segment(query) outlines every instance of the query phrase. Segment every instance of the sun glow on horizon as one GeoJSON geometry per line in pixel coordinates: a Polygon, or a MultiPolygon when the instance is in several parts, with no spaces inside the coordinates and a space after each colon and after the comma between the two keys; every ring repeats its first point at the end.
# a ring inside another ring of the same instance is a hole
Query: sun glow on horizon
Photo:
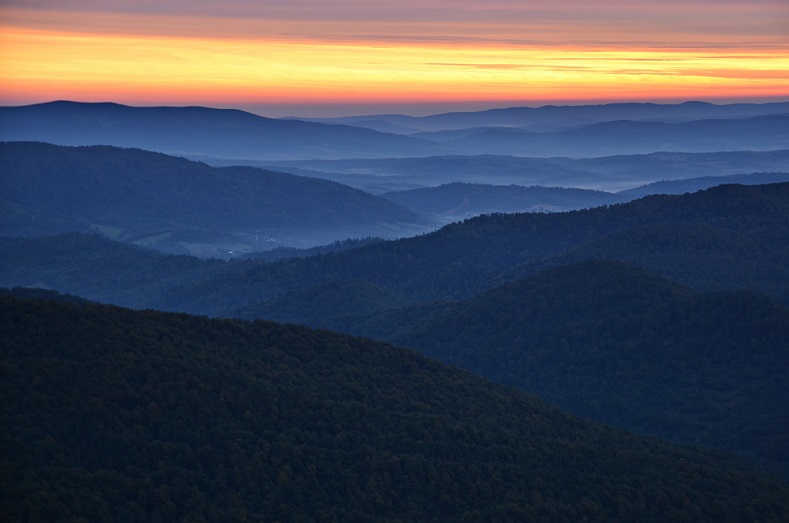
{"type": "Polygon", "coordinates": [[[102,34],[5,27],[0,33],[0,97],[3,103],[32,100],[75,99],[91,101],[203,103],[235,101],[239,104],[446,102],[462,102],[506,100],[612,100],[782,97],[789,95],[789,56],[783,49],[699,47],[694,48],[555,45],[372,40],[334,41],[271,37],[239,38],[102,34]]]}

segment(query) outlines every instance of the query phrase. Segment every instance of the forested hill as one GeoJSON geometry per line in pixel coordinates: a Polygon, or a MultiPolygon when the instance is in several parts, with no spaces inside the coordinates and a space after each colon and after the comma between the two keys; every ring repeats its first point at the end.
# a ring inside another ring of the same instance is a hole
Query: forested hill
{"type": "Polygon", "coordinates": [[[41,287],[79,295],[97,301],[137,308],[155,307],[160,301],[161,294],[166,290],[218,275],[243,266],[241,261],[205,260],[183,255],[168,255],[138,246],[110,240],[97,234],[71,233],[52,237],[0,238],[0,287],[41,287]]]}
{"type": "Polygon", "coordinates": [[[291,326],[225,320],[1,296],[0,331],[4,373],[2,393],[3,444],[0,501],[4,515],[11,520],[161,521],[165,520],[266,521],[784,521],[789,515],[789,484],[768,478],[725,456],[633,436],[571,417],[525,394],[382,343],[291,326]]]}
{"type": "Polygon", "coordinates": [[[8,235],[49,235],[67,232],[97,231],[116,239],[148,246],[169,252],[217,256],[223,250],[265,250],[279,245],[308,247],[354,237],[380,236],[389,237],[407,236],[432,229],[432,224],[417,214],[383,199],[338,183],[249,167],[216,168],[180,158],[140,150],[101,146],[89,147],[65,147],[39,143],[0,143],[0,199],[1,233],[8,235]]]}
{"type": "MultiPolygon", "coordinates": [[[[267,301],[288,292],[302,290],[334,280],[363,280],[410,296],[417,301],[468,297],[515,277],[510,273],[513,267],[538,260],[607,236],[649,225],[702,225],[722,234],[711,236],[704,255],[705,263],[714,255],[718,236],[728,243],[732,235],[747,236],[760,246],[753,264],[771,284],[762,290],[780,295],[786,289],[785,268],[789,253],[789,183],[758,186],[721,186],[689,195],[652,196],[628,203],[557,214],[486,215],[446,226],[433,233],[344,252],[248,269],[169,294],[163,304],[203,313],[234,314],[244,305],[267,301]]],[[[706,267],[705,283],[718,275],[723,282],[747,282],[753,279],[751,273],[741,273],[740,268],[720,259],[706,267]]],[[[696,253],[691,249],[685,251],[683,262],[695,263],[696,253]]],[[[647,242],[639,247],[650,248],[647,242]]]]}
{"type": "Polygon", "coordinates": [[[619,262],[591,261],[555,268],[509,284],[469,300],[412,308],[381,314],[372,318],[347,317],[315,324],[353,332],[417,349],[422,353],[498,381],[520,387],[581,416],[667,439],[737,452],[789,477],[789,335],[789,309],[759,295],[746,292],[698,293],[635,266],[619,262]]]}
{"type": "Polygon", "coordinates": [[[272,300],[280,300],[278,320],[295,321],[337,314],[338,306],[348,313],[355,302],[359,313],[366,313],[370,300],[353,301],[353,293],[364,288],[367,297],[377,294],[375,310],[424,301],[464,298],[553,266],[591,259],[617,259],[643,266],[699,290],[756,290],[789,304],[789,183],[760,186],[722,186],[689,195],[655,196],[628,203],[581,211],[553,214],[488,215],[449,225],[437,232],[413,238],[365,245],[359,248],[273,263],[251,260],[225,262],[166,256],[93,236],[67,235],[49,238],[0,238],[0,286],[38,286],[76,294],[90,299],[137,307],[148,307],[204,314],[259,317],[256,311],[271,310],[272,300]]]}

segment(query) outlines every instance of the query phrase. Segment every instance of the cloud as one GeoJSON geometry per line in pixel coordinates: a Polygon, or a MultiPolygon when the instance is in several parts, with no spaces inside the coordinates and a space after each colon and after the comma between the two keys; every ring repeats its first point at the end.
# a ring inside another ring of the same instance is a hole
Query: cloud
{"type": "Polygon", "coordinates": [[[490,0],[482,3],[477,0],[302,0],[222,0],[69,0],[4,0],[0,9],[0,22],[23,24],[28,28],[57,26],[64,30],[156,34],[223,36],[231,37],[280,35],[297,38],[360,39],[364,36],[390,39],[399,35],[411,39],[432,39],[441,34],[444,40],[466,40],[475,38],[505,43],[515,41],[540,41],[550,45],[602,41],[632,40],[637,37],[654,45],[677,44],[683,41],[717,42],[735,40],[763,44],[779,42],[789,43],[789,4],[784,0],[662,0],[602,0],[598,2],[583,0],[490,0]]]}

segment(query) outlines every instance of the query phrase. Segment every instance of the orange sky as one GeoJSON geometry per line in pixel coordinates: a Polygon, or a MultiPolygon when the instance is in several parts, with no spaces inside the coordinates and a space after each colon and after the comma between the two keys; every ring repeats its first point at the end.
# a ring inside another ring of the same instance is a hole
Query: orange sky
{"type": "Polygon", "coordinates": [[[662,11],[629,3],[608,2],[591,10],[581,2],[574,17],[547,7],[575,2],[546,2],[543,9],[523,12],[519,2],[491,2],[483,12],[474,4],[456,0],[451,16],[442,16],[450,4],[437,0],[415,3],[413,9],[424,9],[421,17],[410,19],[393,11],[386,15],[384,3],[324,2],[301,0],[301,12],[262,2],[231,1],[221,15],[213,12],[210,3],[192,2],[188,15],[180,14],[181,2],[129,3],[125,11],[106,12],[89,0],[75,1],[76,9],[57,12],[58,1],[5,2],[0,9],[0,104],[13,105],[63,99],[86,101],[114,101],[137,105],[156,104],[255,107],[270,115],[326,111],[333,103],[350,112],[355,105],[369,109],[428,104],[444,107],[474,103],[495,105],[628,100],[789,100],[789,38],[783,29],[789,8],[784,2],[765,1],[756,15],[736,2],[668,2],[662,11]]]}

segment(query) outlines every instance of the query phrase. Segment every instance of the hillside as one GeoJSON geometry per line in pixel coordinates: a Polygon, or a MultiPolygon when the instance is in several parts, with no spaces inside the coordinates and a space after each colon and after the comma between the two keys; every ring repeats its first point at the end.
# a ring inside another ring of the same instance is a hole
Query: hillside
{"type": "Polygon", "coordinates": [[[768,295],[789,305],[789,231],[775,223],[773,231],[734,231],[712,225],[700,224],[672,223],[640,226],[593,240],[539,260],[530,261],[506,271],[501,279],[512,280],[550,268],[577,262],[601,259],[625,261],[657,272],[676,281],[683,282],[703,291],[748,289],[768,295]]]}
{"type": "Polygon", "coordinates": [[[165,291],[241,269],[243,261],[205,260],[183,255],[168,255],[140,247],[110,240],[96,234],[91,235],[71,233],[50,237],[10,238],[0,236],[0,287],[36,287],[74,294],[96,301],[137,308],[156,307],[165,291]]]}
{"type": "Polygon", "coordinates": [[[140,150],[98,146],[74,148],[27,142],[0,143],[0,191],[1,233],[7,235],[49,235],[67,232],[100,232],[112,238],[169,252],[214,256],[286,246],[308,247],[353,237],[383,236],[394,237],[415,234],[430,227],[425,218],[382,199],[337,183],[248,167],[216,168],[188,160],[140,150]]]}
{"type": "Polygon", "coordinates": [[[38,141],[70,146],[85,145],[110,145],[119,147],[136,148],[182,156],[193,154],[214,156],[220,158],[281,159],[416,156],[442,153],[447,149],[428,141],[344,125],[330,125],[292,120],[270,119],[242,111],[199,107],[133,107],[110,103],[83,103],[60,101],[48,103],[15,107],[0,107],[0,141],[38,141]]]}
{"type": "Polygon", "coordinates": [[[4,447],[0,493],[3,511],[11,520],[166,520],[513,521],[678,521],[780,521],[789,515],[789,484],[761,475],[729,457],[630,435],[571,417],[523,393],[374,341],[268,323],[250,323],[37,300],[21,300],[0,296],[0,325],[5,383],[1,391],[4,447]]]}
{"type": "MultiPolygon", "coordinates": [[[[669,229],[673,224],[706,226],[722,233],[710,237],[699,258],[694,258],[694,249],[690,245],[683,263],[692,263],[694,269],[703,267],[703,283],[690,278],[682,281],[691,286],[713,282],[746,281],[753,275],[741,273],[742,268],[722,257],[715,259],[718,238],[722,238],[721,253],[731,248],[732,236],[747,236],[766,250],[756,251],[750,265],[764,271],[758,280],[769,281],[769,293],[777,298],[786,292],[786,247],[789,243],[789,183],[760,186],[721,186],[693,194],[653,196],[627,203],[564,213],[537,213],[502,215],[486,215],[448,225],[433,233],[334,254],[254,267],[168,294],[162,305],[186,311],[233,316],[246,306],[266,302],[287,293],[303,291],[326,282],[363,280],[399,293],[420,302],[468,297],[520,276],[511,272],[513,268],[541,260],[604,238],[649,225],[662,225],[669,229]]],[[[647,241],[634,246],[644,258],[652,248],[647,241]]],[[[746,259],[750,252],[743,250],[740,255],[746,259]]],[[[686,244],[679,234],[675,241],[686,244]]],[[[663,241],[674,241],[669,233],[663,241]]]]}
{"type": "Polygon", "coordinates": [[[370,319],[346,318],[325,325],[415,348],[427,355],[498,381],[519,387],[580,416],[665,439],[736,452],[789,478],[789,385],[785,378],[789,369],[789,310],[759,295],[743,292],[701,294],[631,265],[606,261],[591,261],[550,269],[468,300],[386,313],[370,319]]]}
{"type": "MultiPolygon", "coordinates": [[[[699,290],[755,290],[789,303],[787,279],[789,235],[789,183],[760,186],[721,186],[693,194],[653,196],[627,203],[567,213],[487,215],[448,225],[436,232],[412,238],[362,245],[353,249],[271,263],[263,261],[202,262],[193,258],[172,259],[88,236],[63,236],[54,238],[4,239],[0,242],[0,284],[8,287],[35,285],[120,304],[213,315],[248,316],[261,305],[267,310],[272,300],[286,299],[289,311],[299,311],[296,302],[309,296],[309,292],[365,284],[395,298],[392,303],[413,303],[465,298],[549,267],[589,259],[617,259],[639,264],[699,290]]],[[[305,315],[276,318],[304,322],[305,315]]],[[[333,306],[327,306],[321,317],[334,315],[333,306]]],[[[315,312],[322,302],[303,304],[315,312]]]]}

